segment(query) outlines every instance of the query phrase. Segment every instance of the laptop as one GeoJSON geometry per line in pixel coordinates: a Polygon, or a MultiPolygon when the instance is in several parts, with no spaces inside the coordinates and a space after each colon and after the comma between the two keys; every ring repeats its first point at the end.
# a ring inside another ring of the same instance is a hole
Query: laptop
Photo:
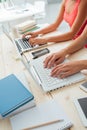
{"type": "MultiPolygon", "coordinates": [[[[45,56],[41,56],[43,57],[40,57],[36,59],[35,59],[30,62],[29,71],[33,78],[39,86],[41,86],[44,91],[47,92],[63,87],[71,84],[74,83],[78,82],[85,79],[85,76],[81,73],[80,72],[75,74],[73,74],[73,75],[63,79],[58,78],[54,78],[50,76],[51,69],[44,68],[43,63],[43,62],[45,58],[45,56]]],[[[67,60],[64,61],[67,62],[67,60]]]]}
{"type": "Polygon", "coordinates": [[[43,47],[47,46],[47,44],[39,45],[32,46],[29,42],[28,39],[17,38],[14,40],[15,46],[16,44],[17,49],[19,52],[21,54],[25,52],[30,51],[37,49],[39,49],[43,47]]]}
{"type": "MultiPolygon", "coordinates": [[[[23,54],[24,52],[31,51],[42,48],[47,46],[49,44],[44,44],[40,45],[32,46],[31,45],[29,42],[29,37],[25,38],[27,39],[18,38],[14,39],[13,42],[16,46],[17,50],[18,50],[19,54],[23,54]]],[[[32,31],[34,31],[42,29],[48,25],[49,24],[38,24],[36,27],[31,30],[32,31]]]]}

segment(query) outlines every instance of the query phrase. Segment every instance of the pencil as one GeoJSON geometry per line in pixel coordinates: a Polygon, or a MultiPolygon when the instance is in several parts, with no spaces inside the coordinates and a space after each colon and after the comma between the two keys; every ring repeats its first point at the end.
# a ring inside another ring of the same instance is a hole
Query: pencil
{"type": "Polygon", "coordinates": [[[21,129],[24,130],[32,130],[32,129],[40,127],[49,125],[55,123],[60,122],[65,120],[61,119],[59,120],[55,120],[48,122],[47,122],[40,124],[34,126],[34,125],[27,128],[21,129]]]}

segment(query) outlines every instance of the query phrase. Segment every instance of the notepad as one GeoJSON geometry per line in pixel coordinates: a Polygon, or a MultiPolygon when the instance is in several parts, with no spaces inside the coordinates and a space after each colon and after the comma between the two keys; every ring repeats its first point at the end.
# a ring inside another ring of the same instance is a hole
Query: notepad
{"type": "Polygon", "coordinates": [[[26,21],[18,25],[17,26],[18,29],[20,30],[24,30],[28,28],[32,28],[31,27],[36,25],[36,21],[34,20],[28,20],[30,21],[26,21]]]}
{"type": "Polygon", "coordinates": [[[17,115],[10,118],[11,123],[12,127],[12,130],[22,130],[26,128],[31,128],[29,127],[45,123],[50,122],[54,120],[54,121],[59,119],[60,120],[64,120],[59,122],[58,122],[50,124],[50,125],[45,126],[32,129],[33,130],[63,130],[71,127],[72,125],[71,121],[70,120],[67,116],[66,114],[60,105],[54,100],[49,100],[45,102],[40,104],[41,105],[37,105],[37,106],[32,108],[32,109],[27,110],[17,115]]]}
{"type": "Polygon", "coordinates": [[[16,111],[20,109],[21,112],[26,106],[27,109],[27,107],[29,108],[32,104],[31,102],[33,101],[34,97],[31,92],[27,89],[26,88],[19,80],[14,74],[10,74],[12,75],[9,75],[6,77],[0,80],[0,114],[2,118],[9,117],[7,116],[12,115],[13,112],[15,114],[16,111]],[[22,108],[23,106],[23,109],[22,108]]]}

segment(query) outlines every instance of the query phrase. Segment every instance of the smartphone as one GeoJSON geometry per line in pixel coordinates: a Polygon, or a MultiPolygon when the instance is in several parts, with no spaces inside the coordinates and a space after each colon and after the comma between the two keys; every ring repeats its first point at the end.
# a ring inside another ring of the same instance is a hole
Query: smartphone
{"type": "Polygon", "coordinates": [[[33,58],[34,59],[36,59],[37,58],[50,52],[48,48],[46,48],[36,51],[32,52],[33,58]]]}
{"type": "Polygon", "coordinates": [[[86,92],[87,92],[87,82],[84,82],[84,83],[80,85],[80,88],[86,92]]]}

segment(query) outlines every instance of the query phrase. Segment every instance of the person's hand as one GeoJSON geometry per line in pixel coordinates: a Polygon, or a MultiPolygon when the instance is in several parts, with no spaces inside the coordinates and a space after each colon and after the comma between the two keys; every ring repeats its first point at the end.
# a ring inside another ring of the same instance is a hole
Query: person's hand
{"type": "Polygon", "coordinates": [[[29,32],[24,34],[23,33],[22,39],[23,39],[27,36],[31,36],[33,38],[39,36],[34,32],[29,32]]]}
{"type": "Polygon", "coordinates": [[[32,46],[38,45],[42,45],[47,43],[47,40],[44,38],[31,38],[30,37],[29,42],[32,46]]]}
{"type": "Polygon", "coordinates": [[[82,70],[83,68],[83,62],[81,61],[71,61],[69,62],[60,64],[53,68],[51,72],[51,76],[55,77],[64,78],[68,76],[72,75],[82,70]]]}
{"type": "Polygon", "coordinates": [[[44,62],[44,67],[46,68],[50,68],[55,66],[63,62],[65,58],[66,54],[64,50],[59,51],[61,52],[54,53],[50,55],[47,57],[46,58],[44,62]]]}

